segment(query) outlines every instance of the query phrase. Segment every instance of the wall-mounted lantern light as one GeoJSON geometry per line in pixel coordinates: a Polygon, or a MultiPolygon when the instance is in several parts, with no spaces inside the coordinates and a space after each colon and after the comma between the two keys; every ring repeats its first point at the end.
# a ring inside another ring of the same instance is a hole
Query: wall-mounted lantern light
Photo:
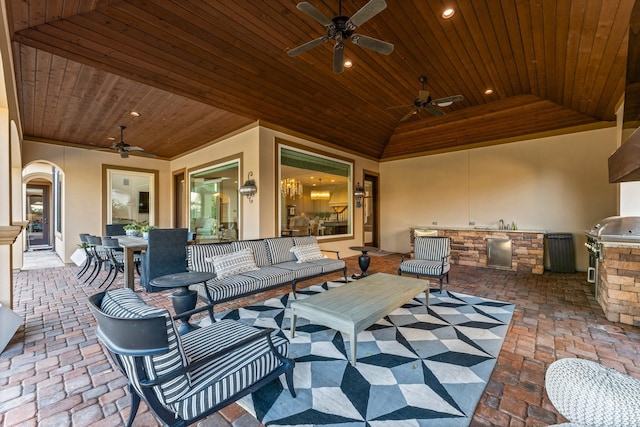
{"type": "Polygon", "coordinates": [[[251,204],[253,200],[253,196],[257,193],[257,188],[255,184],[255,180],[251,179],[253,175],[253,173],[251,170],[248,174],[248,178],[246,182],[239,188],[239,193],[246,196],[251,204]]]}
{"type": "Polygon", "coordinates": [[[358,182],[355,187],[354,192],[354,197],[356,201],[356,207],[359,208],[362,206],[362,200],[365,195],[365,189],[361,186],[359,182],[358,182]]]}

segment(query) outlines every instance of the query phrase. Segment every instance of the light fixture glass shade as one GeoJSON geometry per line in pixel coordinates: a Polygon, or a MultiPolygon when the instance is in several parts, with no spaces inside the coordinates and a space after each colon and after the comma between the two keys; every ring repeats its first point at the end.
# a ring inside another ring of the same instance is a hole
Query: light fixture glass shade
{"type": "Polygon", "coordinates": [[[313,200],[328,200],[332,197],[330,191],[324,190],[312,190],[310,193],[310,198],[313,200]]]}
{"type": "Polygon", "coordinates": [[[253,172],[249,172],[247,181],[239,188],[239,194],[246,196],[251,204],[253,200],[253,196],[257,193],[257,185],[256,187],[255,182],[251,177],[253,176],[253,172]]]}
{"type": "Polygon", "coordinates": [[[302,196],[303,192],[303,186],[300,180],[298,180],[291,178],[286,178],[281,180],[280,187],[281,193],[283,197],[295,198],[298,196],[302,196]]]}
{"type": "Polygon", "coordinates": [[[353,194],[356,201],[356,207],[359,208],[362,206],[362,200],[365,195],[366,195],[364,187],[360,185],[359,181],[355,186],[353,194]]]}

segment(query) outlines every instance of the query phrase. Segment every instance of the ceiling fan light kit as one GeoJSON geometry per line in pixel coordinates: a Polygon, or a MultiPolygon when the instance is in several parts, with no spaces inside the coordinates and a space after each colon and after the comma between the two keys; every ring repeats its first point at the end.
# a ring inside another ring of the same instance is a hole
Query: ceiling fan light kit
{"type": "Polygon", "coordinates": [[[120,130],[120,141],[111,145],[110,149],[117,151],[120,154],[121,158],[129,158],[129,153],[133,153],[139,155],[147,157],[156,157],[155,155],[150,153],[146,153],[143,148],[130,145],[124,142],[123,135],[124,129],[126,129],[126,126],[122,125],[117,126],[120,130]]]}
{"type": "Polygon", "coordinates": [[[345,67],[344,54],[344,40],[348,40],[359,46],[388,56],[394,50],[394,45],[390,43],[370,37],[353,33],[356,29],[382,11],[387,7],[385,0],[371,0],[367,3],[350,18],[342,15],[341,0],[338,0],[338,15],[330,19],[309,2],[302,2],[297,4],[298,9],[326,28],[328,35],[309,41],[286,52],[289,56],[293,57],[330,40],[335,40],[333,51],[333,72],[339,74],[343,72],[345,67]]]}
{"type": "Polygon", "coordinates": [[[457,95],[445,97],[444,98],[432,99],[429,93],[425,88],[425,84],[428,79],[424,76],[419,76],[418,81],[422,84],[422,88],[419,92],[418,96],[411,105],[410,104],[388,107],[387,110],[401,108],[406,108],[410,107],[413,109],[399,120],[405,121],[414,115],[417,115],[420,111],[424,110],[436,117],[442,117],[446,113],[435,107],[447,107],[451,105],[455,102],[461,101],[464,99],[462,95],[457,95]]]}

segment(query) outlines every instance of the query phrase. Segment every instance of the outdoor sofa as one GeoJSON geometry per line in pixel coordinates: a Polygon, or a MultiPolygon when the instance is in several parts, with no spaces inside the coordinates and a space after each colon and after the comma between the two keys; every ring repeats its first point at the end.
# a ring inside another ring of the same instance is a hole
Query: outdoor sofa
{"type": "Polygon", "coordinates": [[[187,270],[216,273],[216,277],[206,282],[205,286],[195,285],[191,288],[197,291],[201,300],[211,305],[258,293],[270,289],[290,284],[295,298],[297,283],[307,279],[341,271],[347,281],[347,269],[344,261],[340,259],[337,251],[320,250],[315,236],[295,236],[216,243],[188,245],[187,250],[187,270]],[[326,257],[323,252],[333,253],[335,257],[326,257]]]}

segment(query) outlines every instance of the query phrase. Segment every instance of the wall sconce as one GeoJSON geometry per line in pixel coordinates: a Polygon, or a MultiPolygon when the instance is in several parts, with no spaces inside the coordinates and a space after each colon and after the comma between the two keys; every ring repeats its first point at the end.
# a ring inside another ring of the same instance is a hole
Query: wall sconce
{"type": "Polygon", "coordinates": [[[251,204],[253,200],[253,196],[257,193],[257,188],[254,180],[250,178],[253,176],[253,172],[251,170],[248,174],[248,178],[246,182],[239,188],[239,193],[246,196],[251,204]]]}
{"type": "Polygon", "coordinates": [[[354,197],[356,201],[356,207],[359,208],[362,206],[362,200],[365,195],[365,190],[363,186],[361,186],[359,182],[358,182],[355,187],[354,192],[354,197]]]}

